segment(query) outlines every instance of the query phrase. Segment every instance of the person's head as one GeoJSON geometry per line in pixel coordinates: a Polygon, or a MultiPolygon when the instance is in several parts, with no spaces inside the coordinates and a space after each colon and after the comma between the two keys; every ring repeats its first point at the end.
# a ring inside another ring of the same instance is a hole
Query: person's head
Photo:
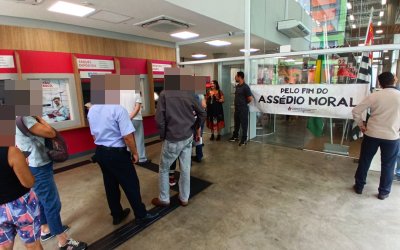
{"type": "Polygon", "coordinates": [[[214,89],[219,90],[220,89],[219,84],[217,80],[213,80],[211,83],[211,88],[214,89]]]}
{"type": "Polygon", "coordinates": [[[241,71],[237,72],[237,73],[235,77],[235,81],[238,83],[240,83],[244,82],[244,73],[241,71]]]}
{"type": "Polygon", "coordinates": [[[394,85],[395,83],[395,78],[393,74],[389,72],[382,72],[378,77],[379,84],[382,88],[386,88],[394,85]]]}
{"type": "Polygon", "coordinates": [[[53,97],[53,101],[57,107],[58,106],[60,105],[60,98],[59,97],[55,97],[54,99],[53,97]]]}
{"type": "Polygon", "coordinates": [[[285,76],[284,79],[285,83],[289,83],[289,79],[290,81],[289,77],[285,76]]]}

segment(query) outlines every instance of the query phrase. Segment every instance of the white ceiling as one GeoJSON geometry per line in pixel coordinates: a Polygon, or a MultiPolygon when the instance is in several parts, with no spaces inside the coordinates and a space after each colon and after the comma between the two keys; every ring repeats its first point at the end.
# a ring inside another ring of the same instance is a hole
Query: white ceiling
{"type": "MultiPolygon", "coordinates": [[[[18,3],[14,0],[0,0],[0,15],[7,16],[40,20],[45,21],[79,26],[143,37],[175,43],[183,40],[171,37],[168,33],[152,31],[144,28],[132,25],[161,15],[165,15],[194,25],[188,30],[200,34],[199,38],[204,38],[239,31],[238,29],[229,25],[172,4],[163,0],[89,0],[90,6],[96,9],[95,13],[104,10],[130,17],[131,19],[116,24],[98,20],[87,17],[77,17],[50,12],[46,10],[58,0],[44,0],[40,5],[33,5],[18,3]]],[[[195,49],[183,50],[184,57],[189,57],[193,51],[207,53],[218,53],[227,52],[231,54],[239,47],[243,47],[242,38],[233,45],[226,48],[215,48],[203,43],[195,45],[195,49]]],[[[84,1],[74,0],[63,0],[81,5],[84,1]]],[[[192,46],[184,46],[189,49],[192,46]]],[[[234,52],[238,55],[241,53],[234,52]]]]}

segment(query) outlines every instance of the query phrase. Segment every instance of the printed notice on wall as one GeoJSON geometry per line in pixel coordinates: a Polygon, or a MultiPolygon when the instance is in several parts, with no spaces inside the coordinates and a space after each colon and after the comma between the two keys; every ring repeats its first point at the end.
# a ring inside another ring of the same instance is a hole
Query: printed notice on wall
{"type": "Polygon", "coordinates": [[[12,55],[0,55],[0,68],[15,68],[14,61],[14,59],[12,55]]]}
{"type": "Polygon", "coordinates": [[[43,99],[43,119],[50,123],[66,121],[67,120],[71,120],[70,107],[70,96],[68,83],[68,79],[42,79],[43,99]]]}
{"type": "Polygon", "coordinates": [[[77,61],[77,65],[78,69],[83,69],[102,70],[114,70],[114,61],[112,60],[102,60],[88,59],[84,59],[78,58],[77,61]]]}
{"type": "Polygon", "coordinates": [[[352,109],[357,105],[365,98],[369,91],[369,84],[297,84],[293,85],[287,84],[282,85],[250,85],[251,90],[254,97],[254,101],[251,105],[251,111],[274,114],[278,114],[319,117],[325,117],[345,119],[352,119],[352,109]]]}
{"type": "Polygon", "coordinates": [[[152,67],[153,72],[162,73],[160,72],[164,73],[165,69],[166,68],[170,68],[173,66],[170,64],[164,64],[154,63],[153,62],[152,67]]]}

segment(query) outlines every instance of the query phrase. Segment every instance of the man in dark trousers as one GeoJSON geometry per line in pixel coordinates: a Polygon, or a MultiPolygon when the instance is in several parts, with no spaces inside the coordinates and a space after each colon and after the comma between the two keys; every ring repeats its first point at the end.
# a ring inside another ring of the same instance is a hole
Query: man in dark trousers
{"type": "Polygon", "coordinates": [[[239,140],[239,128],[241,127],[242,136],[240,141],[239,146],[246,145],[247,143],[248,118],[249,113],[249,109],[248,105],[253,99],[251,91],[249,87],[244,80],[244,73],[240,71],[235,75],[235,80],[238,84],[235,87],[235,98],[234,103],[235,107],[234,116],[234,130],[233,135],[230,139],[231,143],[239,140]]]}
{"type": "MultiPolygon", "coordinates": [[[[128,215],[131,209],[127,208],[123,209],[120,203],[121,194],[119,187],[121,185],[134,212],[135,216],[135,223],[140,224],[152,220],[158,214],[151,214],[147,212],[146,208],[141,199],[139,180],[134,165],[138,160],[138,156],[134,134],[135,130],[126,109],[119,105],[120,98],[115,96],[116,92],[111,85],[114,85],[119,82],[124,83],[129,82],[129,76],[108,75],[106,76],[93,76],[91,82],[91,103],[93,104],[89,110],[88,117],[91,133],[95,141],[96,147],[96,159],[102,171],[105,189],[108,203],[113,219],[113,225],[121,223],[128,215]],[[98,89],[102,86],[106,86],[104,90],[98,89]],[[126,151],[129,146],[130,152],[126,151]],[[92,86],[97,89],[93,90],[92,86]]],[[[125,89],[134,89],[132,76],[132,87],[124,86],[125,89]]]]}

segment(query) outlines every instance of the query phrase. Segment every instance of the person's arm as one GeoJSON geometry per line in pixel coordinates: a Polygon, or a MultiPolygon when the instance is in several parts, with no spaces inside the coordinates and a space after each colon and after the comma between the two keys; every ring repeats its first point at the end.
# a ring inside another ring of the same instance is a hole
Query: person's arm
{"type": "Polygon", "coordinates": [[[40,116],[36,116],[37,123],[35,123],[31,128],[30,126],[29,131],[34,135],[36,135],[40,137],[48,138],[52,138],[56,137],[56,131],[44,120],[40,116]]]}
{"type": "Polygon", "coordinates": [[[360,128],[362,132],[365,132],[367,129],[363,120],[362,117],[363,112],[368,108],[369,108],[372,102],[371,97],[373,95],[371,95],[366,98],[360,103],[355,107],[353,108],[352,112],[354,121],[357,123],[360,128]]]}
{"type": "Polygon", "coordinates": [[[249,103],[253,101],[253,97],[249,86],[247,85],[246,84],[247,89],[246,87],[246,93],[245,91],[246,96],[246,100],[248,104],[249,103]]]}
{"type": "Polygon", "coordinates": [[[220,103],[224,103],[224,95],[222,91],[219,91],[220,97],[219,101],[220,103]]]}
{"type": "Polygon", "coordinates": [[[160,139],[163,140],[165,139],[166,127],[165,129],[166,123],[166,116],[165,97],[165,93],[162,92],[159,97],[158,103],[157,104],[157,108],[155,118],[160,134],[160,139]]]}
{"type": "Polygon", "coordinates": [[[199,124],[203,124],[206,119],[207,115],[206,111],[204,110],[195,98],[193,98],[193,103],[192,105],[195,112],[197,116],[198,121],[199,119],[199,124]]]}
{"type": "Polygon", "coordinates": [[[17,148],[12,146],[10,146],[8,152],[8,160],[9,164],[13,169],[13,170],[17,177],[20,182],[24,187],[29,188],[33,187],[35,179],[30,170],[26,161],[26,159],[22,152],[17,148]]]}
{"type": "Polygon", "coordinates": [[[133,133],[123,136],[125,143],[130,150],[131,154],[132,152],[133,159],[132,159],[134,163],[137,163],[139,159],[138,153],[137,151],[135,138],[133,133]]]}
{"type": "Polygon", "coordinates": [[[138,103],[138,101],[135,105],[134,109],[130,114],[130,119],[132,119],[137,115],[141,108],[141,103],[138,103]]]}

